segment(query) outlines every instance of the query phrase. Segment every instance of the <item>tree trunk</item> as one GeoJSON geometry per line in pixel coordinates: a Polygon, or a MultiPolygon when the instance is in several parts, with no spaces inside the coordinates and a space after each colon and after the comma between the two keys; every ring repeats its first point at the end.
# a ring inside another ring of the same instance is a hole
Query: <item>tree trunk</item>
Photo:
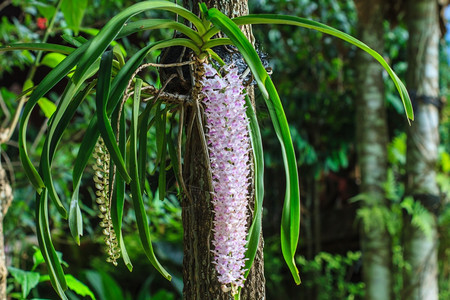
{"type": "MultiPolygon", "coordinates": [[[[437,0],[410,0],[407,4],[407,18],[409,34],[408,49],[408,71],[407,84],[412,98],[415,115],[415,119],[408,131],[407,142],[407,160],[406,169],[407,173],[406,194],[411,196],[425,207],[431,213],[435,213],[440,204],[440,193],[435,179],[436,175],[435,168],[438,155],[439,137],[438,127],[439,123],[439,76],[438,67],[439,59],[438,55],[439,31],[437,0]]],[[[431,300],[438,299],[437,229],[435,217],[431,218],[431,233],[425,234],[422,230],[411,224],[411,216],[407,215],[405,219],[404,230],[404,256],[411,269],[405,272],[404,285],[404,299],[413,300],[431,300]]]]}
{"type": "MultiPolygon", "coordinates": [[[[204,125],[204,116],[200,122],[196,118],[195,108],[186,112],[186,131],[189,137],[186,143],[186,152],[184,164],[184,176],[189,196],[184,201],[182,214],[184,233],[184,246],[183,279],[184,283],[183,298],[190,300],[227,300],[232,298],[230,292],[223,292],[217,278],[215,267],[213,263],[214,256],[212,252],[213,226],[213,207],[211,201],[210,171],[208,165],[209,158],[204,149],[204,125]]],[[[241,294],[241,299],[250,299],[254,300],[265,299],[265,284],[263,262],[263,241],[262,236],[254,263],[241,294]]],[[[227,1],[214,0],[205,2],[208,8],[215,7],[230,17],[234,17],[248,13],[248,6],[246,1],[235,0],[227,1]]],[[[191,9],[198,14],[198,1],[192,1],[184,0],[184,6],[191,9]]],[[[243,32],[252,40],[251,27],[246,27],[243,32]]],[[[249,215],[253,211],[254,199],[250,200],[249,215]]],[[[251,225],[251,218],[247,224],[251,225]]]]}
{"type": "Polygon", "coordinates": [[[6,299],[7,278],[8,272],[7,273],[6,258],[4,239],[3,224],[4,217],[7,211],[11,204],[13,198],[12,189],[7,178],[5,169],[2,166],[0,160],[0,299],[6,299]]]}
{"type": "MultiPolygon", "coordinates": [[[[358,93],[356,111],[356,119],[357,123],[356,130],[359,164],[361,172],[361,180],[360,191],[365,197],[362,203],[362,209],[383,208],[387,205],[383,185],[386,181],[387,171],[387,125],[384,101],[384,84],[382,76],[383,67],[366,53],[359,51],[357,55],[358,85],[358,93]]],[[[382,217],[374,219],[362,220],[361,231],[361,242],[363,265],[363,277],[366,287],[366,299],[374,300],[391,299],[392,295],[391,260],[392,256],[391,239],[382,217]]],[[[384,48],[383,33],[383,0],[367,2],[368,1],[356,1],[359,15],[359,38],[381,54],[384,48]]]]}

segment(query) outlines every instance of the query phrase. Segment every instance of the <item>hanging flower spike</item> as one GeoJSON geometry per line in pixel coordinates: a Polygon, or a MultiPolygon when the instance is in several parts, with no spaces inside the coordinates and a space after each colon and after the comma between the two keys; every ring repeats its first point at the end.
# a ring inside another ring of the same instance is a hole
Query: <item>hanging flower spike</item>
{"type": "Polygon", "coordinates": [[[225,68],[226,75],[221,77],[212,66],[205,64],[205,77],[202,82],[204,98],[208,144],[212,173],[214,193],[212,202],[214,207],[214,237],[213,242],[214,248],[213,252],[215,256],[214,261],[218,275],[218,280],[222,285],[222,290],[227,291],[231,290],[232,294],[236,294],[239,287],[243,287],[244,282],[246,241],[248,195],[250,168],[249,156],[250,144],[248,129],[249,122],[246,115],[244,88],[235,67],[225,68]]]}
{"type": "Polygon", "coordinates": [[[120,251],[117,239],[113,228],[110,209],[109,175],[110,163],[110,156],[102,138],[99,137],[93,154],[96,163],[94,164],[93,168],[95,172],[94,179],[96,190],[96,200],[100,212],[99,212],[98,216],[101,220],[99,225],[103,228],[102,232],[104,236],[104,240],[106,245],[106,251],[108,255],[106,261],[111,263],[115,266],[117,266],[117,260],[120,256],[120,251]]]}

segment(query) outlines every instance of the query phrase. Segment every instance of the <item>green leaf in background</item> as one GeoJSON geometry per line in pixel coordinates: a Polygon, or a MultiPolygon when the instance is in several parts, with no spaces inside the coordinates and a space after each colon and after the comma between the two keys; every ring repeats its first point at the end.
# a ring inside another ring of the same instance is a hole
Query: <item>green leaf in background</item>
{"type": "Polygon", "coordinates": [[[69,288],[70,289],[79,295],[84,297],[89,296],[91,299],[96,300],[95,296],[88,286],[87,286],[71,275],[69,274],[70,275],[65,275],[66,280],[69,288]]]}
{"type": "Polygon", "coordinates": [[[100,300],[121,300],[125,299],[121,288],[117,282],[108,274],[102,271],[96,271],[90,270],[85,272],[86,279],[93,288],[98,296],[100,300]]]}
{"type": "MultiPolygon", "coordinates": [[[[18,43],[16,44],[11,44],[4,46],[0,47],[0,52],[19,50],[26,50],[43,51],[47,51],[60,53],[65,54],[69,54],[73,52],[74,48],[66,46],[56,44],[46,43],[18,43]]],[[[35,60],[30,60],[33,61],[35,60]]]]}
{"type": "Polygon", "coordinates": [[[40,107],[46,118],[50,118],[56,110],[56,105],[46,97],[43,97],[39,99],[38,104],[40,107]]]}
{"type": "Polygon", "coordinates": [[[84,14],[87,7],[88,1],[86,0],[62,0],[61,6],[61,10],[67,23],[68,27],[72,29],[77,36],[84,14]]]}
{"type": "Polygon", "coordinates": [[[37,9],[40,14],[48,20],[50,20],[53,16],[55,13],[55,9],[54,5],[50,5],[39,1],[33,1],[33,4],[37,9]]]}
{"type": "Polygon", "coordinates": [[[31,270],[32,271],[34,271],[40,264],[45,263],[44,257],[43,257],[42,253],[38,247],[34,246],[33,247],[35,251],[33,255],[33,260],[34,264],[31,270]]]}
{"type": "Polygon", "coordinates": [[[31,91],[25,94],[27,96],[29,96],[32,92],[32,90],[31,90],[34,86],[34,84],[32,80],[31,79],[27,79],[24,83],[22,91],[24,92],[28,90],[29,90],[31,91]]]}
{"type": "Polygon", "coordinates": [[[29,292],[39,283],[40,275],[39,273],[35,272],[26,271],[12,267],[8,267],[8,270],[10,274],[14,277],[15,281],[21,285],[22,295],[24,299],[28,296],[29,292]]]}
{"type": "Polygon", "coordinates": [[[56,67],[60,62],[66,58],[66,55],[59,53],[47,53],[49,54],[45,55],[41,62],[41,65],[44,65],[49,67],[52,68],[56,67]]]}
{"type": "Polygon", "coordinates": [[[154,300],[174,300],[175,298],[174,294],[169,292],[165,290],[159,290],[158,292],[153,295],[152,295],[151,299],[154,300]]]}

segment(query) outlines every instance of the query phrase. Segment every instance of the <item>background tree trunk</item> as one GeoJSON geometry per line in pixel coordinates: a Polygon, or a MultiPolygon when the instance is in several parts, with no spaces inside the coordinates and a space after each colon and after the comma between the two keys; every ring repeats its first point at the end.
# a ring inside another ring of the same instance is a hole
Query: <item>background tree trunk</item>
{"type": "MultiPolygon", "coordinates": [[[[199,123],[192,119],[196,115],[188,110],[186,124],[193,122],[193,128],[189,139],[186,143],[186,154],[184,164],[184,175],[191,198],[186,200],[183,206],[184,250],[183,275],[184,286],[183,295],[184,299],[195,300],[211,299],[212,300],[231,299],[231,294],[222,292],[221,285],[217,280],[215,268],[213,261],[214,256],[211,252],[213,235],[213,208],[211,202],[211,188],[208,182],[209,171],[207,165],[208,158],[202,147],[204,128],[199,128],[199,123]]],[[[241,299],[250,299],[254,300],[265,299],[265,286],[263,256],[263,241],[262,236],[254,263],[241,294],[241,299]]],[[[204,1],[208,8],[215,7],[230,17],[234,17],[248,13],[248,1],[232,0],[212,0],[204,1]]],[[[191,1],[185,0],[184,5],[198,14],[198,0],[191,1]]],[[[243,29],[250,41],[254,40],[249,26],[243,29]]],[[[250,202],[250,211],[254,204],[254,198],[250,202]]]]}
{"type": "MultiPolygon", "coordinates": [[[[387,141],[388,137],[384,95],[384,84],[382,76],[383,67],[365,52],[357,51],[358,89],[356,104],[356,127],[357,147],[361,177],[360,193],[368,197],[363,200],[362,209],[370,209],[374,207],[383,208],[387,205],[383,185],[386,181],[387,171],[387,141]]],[[[362,221],[361,232],[361,242],[363,265],[363,277],[366,287],[365,299],[392,299],[392,281],[391,277],[392,261],[391,239],[385,225],[385,221],[381,217],[362,221]]],[[[370,1],[355,1],[358,9],[359,38],[381,54],[384,50],[383,27],[384,0],[370,1]]]]}
{"type": "MultiPolygon", "coordinates": [[[[407,85],[413,100],[415,119],[408,131],[407,146],[407,174],[406,193],[421,203],[431,212],[435,212],[440,203],[440,193],[435,178],[436,174],[435,167],[438,155],[439,135],[438,129],[439,123],[439,113],[438,109],[439,99],[438,45],[440,32],[439,28],[437,0],[410,0],[407,4],[407,18],[409,34],[408,49],[408,70],[407,85]]],[[[431,234],[425,234],[422,230],[411,224],[411,216],[405,216],[404,233],[405,244],[404,249],[405,260],[411,265],[411,270],[406,272],[404,280],[404,299],[413,300],[430,300],[438,299],[438,281],[437,246],[438,242],[436,220],[432,217],[431,234]]]]}

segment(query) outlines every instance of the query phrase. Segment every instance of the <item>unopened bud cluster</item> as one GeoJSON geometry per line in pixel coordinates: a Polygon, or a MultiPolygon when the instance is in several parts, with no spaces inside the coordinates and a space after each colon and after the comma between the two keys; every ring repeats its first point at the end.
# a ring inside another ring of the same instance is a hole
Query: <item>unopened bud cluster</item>
{"type": "Polygon", "coordinates": [[[105,237],[104,239],[106,246],[106,251],[108,255],[107,261],[117,266],[117,260],[120,256],[120,250],[118,246],[118,242],[113,228],[110,210],[110,184],[109,186],[110,157],[102,138],[100,137],[96,144],[93,156],[95,160],[94,169],[94,179],[96,190],[96,203],[98,204],[99,212],[98,216],[101,220],[99,224],[103,228],[102,232],[105,237]]]}

